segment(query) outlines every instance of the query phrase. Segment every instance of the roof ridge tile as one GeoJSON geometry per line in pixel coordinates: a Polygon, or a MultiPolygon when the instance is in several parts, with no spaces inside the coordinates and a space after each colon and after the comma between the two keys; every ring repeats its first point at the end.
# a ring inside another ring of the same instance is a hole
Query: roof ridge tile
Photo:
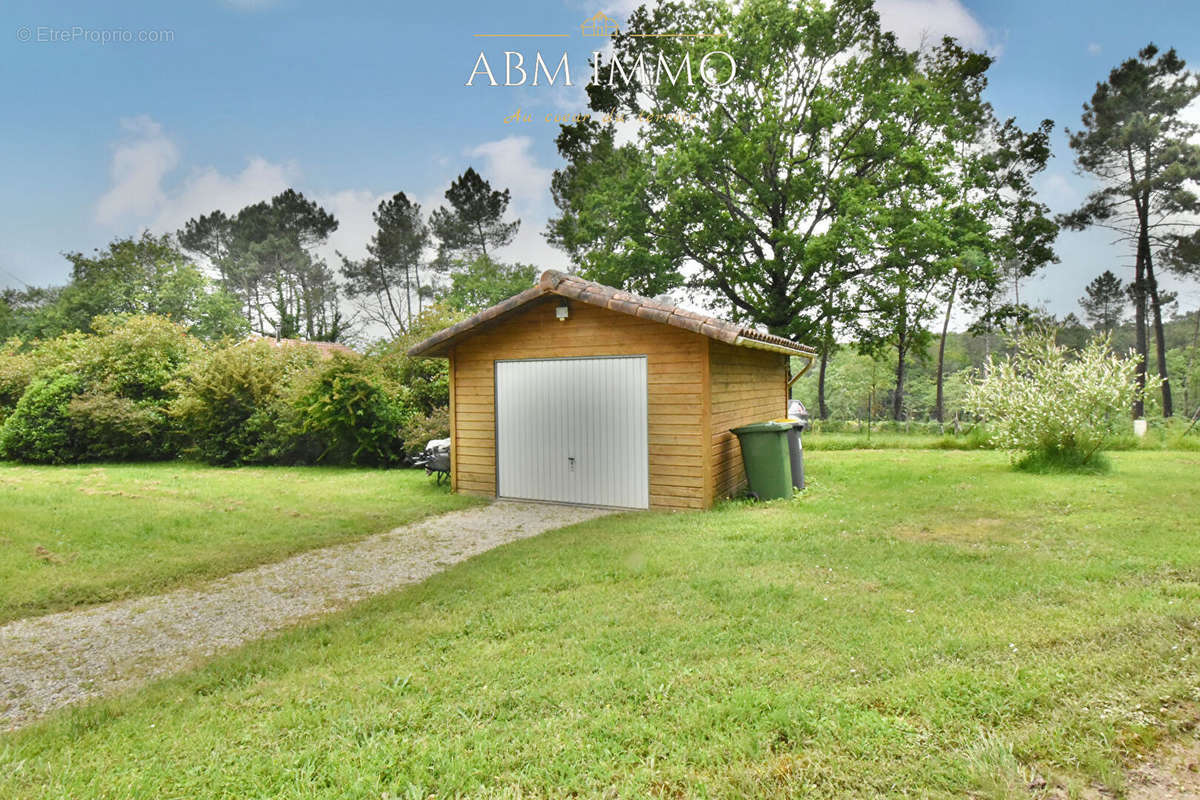
{"type": "Polygon", "coordinates": [[[495,321],[549,294],[553,294],[644,319],[670,325],[734,345],[752,341],[797,355],[811,357],[816,352],[813,348],[795,343],[786,338],[670,304],[554,270],[545,270],[535,286],[436,333],[409,349],[409,355],[444,355],[444,348],[454,339],[488,323],[495,321]]]}

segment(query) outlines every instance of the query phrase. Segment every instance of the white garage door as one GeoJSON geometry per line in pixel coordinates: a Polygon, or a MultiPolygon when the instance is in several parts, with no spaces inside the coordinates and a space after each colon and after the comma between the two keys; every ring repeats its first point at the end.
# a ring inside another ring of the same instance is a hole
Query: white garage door
{"type": "Polygon", "coordinates": [[[647,383],[646,357],[641,356],[502,361],[495,362],[498,494],[502,497],[634,508],[648,508],[647,383]]]}

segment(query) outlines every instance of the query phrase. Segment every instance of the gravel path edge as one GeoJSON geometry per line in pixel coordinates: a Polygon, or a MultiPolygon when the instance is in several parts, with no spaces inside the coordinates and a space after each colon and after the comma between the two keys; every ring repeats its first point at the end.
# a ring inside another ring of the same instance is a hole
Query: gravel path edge
{"type": "Polygon", "coordinates": [[[162,594],[128,599],[89,608],[12,621],[0,627],[0,730],[15,730],[59,708],[135,688],[157,678],[184,671],[217,654],[346,607],[367,598],[419,582],[452,565],[503,544],[612,513],[612,509],[497,500],[485,506],[438,515],[354,542],[307,551],[283,560],[162,594]]]}

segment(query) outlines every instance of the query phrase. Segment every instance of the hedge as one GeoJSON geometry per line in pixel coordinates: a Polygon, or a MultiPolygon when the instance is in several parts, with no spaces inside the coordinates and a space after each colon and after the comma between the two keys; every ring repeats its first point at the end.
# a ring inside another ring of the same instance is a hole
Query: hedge
{"type": "Polygon", "coordinates": [[[263,340],[211,343],[200,341],[166,318],[150,315],[130,315],[96,318],[91,334],[71,333],[41,342],[10,341],[0,346],[0,458],[36,463],[143,460],[188,457],[214,464],[344,464],[382,466],[401,465],[407,453],[423,448],[425,440],[406,443],[404,438],[440,432],[448,400],[448,376],[444,361],[410,359],[404,354],[412,342],[455,320],[437,308],[425,314],[409,336],[376,346],[367,354],[339,353],[330,358],[318,348],[263,340]]]}

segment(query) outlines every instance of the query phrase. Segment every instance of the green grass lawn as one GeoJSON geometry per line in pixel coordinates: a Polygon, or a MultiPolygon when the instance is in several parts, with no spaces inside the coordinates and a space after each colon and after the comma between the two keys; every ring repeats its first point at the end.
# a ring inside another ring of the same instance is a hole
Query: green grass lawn
{"type": "Polygon", "coordinates": [[[258,468],[224,469],[176,463],[63,467],[40,467],[0,464],[0,621],[163,590],[189,580],[225,574],[304,550],[376,533],[429,514],[469,506],[473,501],[452,495],[421,472],[350,470],[323,468],[258,468]]]}
{"type": "MultiPolygon", "coordinates": [[[[906,433],[902,424],[888,422],[868,433],[865,427],[857,430],[822,430],[819,422],[817,428],[804,433],[804,447],[809,450],[843,450],[866,449],[880,450],[897,449],[917,449],[968,450],[991,449],[986,429],[980,426],[965,428],[958,436],[950,432],[942,434],[930,430],[928,425],[917,426],[906,433]]],[[[1139,450],[1148,451],[1175,450],[1189,452],[1200,452],[1200,426],[1189,429],[1189,420],[1176,418],[1166,425],[1160,420],[1153,420],[1146,437],[1138,438],[1131,431],[1114,437],[1106,443],[1105,449],[1119,451],[1139,450]]]]}
{"type": "Polygon", "coordinates": [[[803,445],[806,450],[815,451],[848,450],[936,449],[965,450],[991,449],[982,431],[956,436],[951,434],[941,435],[917,432],[907,433],[902,431],[846,432],[830,432],[820,431],[803,433],[803,445]]]}
{"type": "Polygon", "coordinates": [[[1200,454],[1119,452],[1108,476],[1037,476],[1011,471],[1002,453],[897,450],[809,454],[810,489],[803,498],[763,505],[731,504],[711,513],[618,515],[518,542],[458,565],[426,582],[243,650],[135,694],[58,714],[30,729],[0,737],[0,797],[228,797],[341,798],[455,796],[756,797],[1026,797],[1034,773],[1077,790],[1093,780],[1120,786],[1124,758],[1152,747],[1200,698],[1200,497],[1195,484],[1200,454]]]}

